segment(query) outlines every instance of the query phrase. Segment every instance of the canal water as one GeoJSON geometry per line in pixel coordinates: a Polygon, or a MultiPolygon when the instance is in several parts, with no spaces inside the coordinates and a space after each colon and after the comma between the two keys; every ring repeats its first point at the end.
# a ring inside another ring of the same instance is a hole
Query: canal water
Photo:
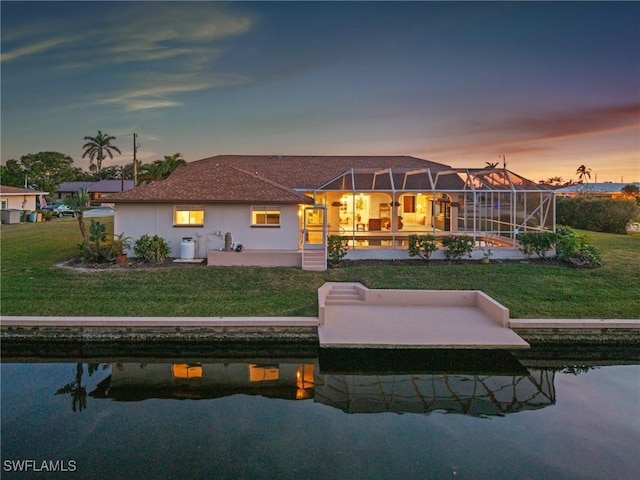
{"type": "Polygon", "coordinates": [[[4,358],[1,367],[2,478],[163,479],[429,479],[632,479],[640,472],[640,362],[637,353],[591,356],[591,360],[564,358],[557,352],[531,352],[517,358],[508,353],[404,352],[306,352],[283,357],[266,354],[264,349],[241,356],[164,357],[132,354],[94,358],[4,358]]]}

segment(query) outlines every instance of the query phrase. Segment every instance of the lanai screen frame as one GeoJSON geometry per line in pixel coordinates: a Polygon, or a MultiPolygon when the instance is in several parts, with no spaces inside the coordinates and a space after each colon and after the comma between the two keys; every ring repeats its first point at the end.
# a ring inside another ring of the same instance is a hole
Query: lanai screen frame
{"type": "MultiPolygon", "coordinates": [[[[387,193],[391,198],[391,228],[389,232],[392,248],[396,245],[396,236],[402,231],[397,226],[399,199],[402,195],[417,193],[431,195],[431,200],[450,197],[452,215],[456,220],[452,222],[450,231],[443,232],[435,227],[435,210],[431,216],[431,234],[438,236],[455,234],[472,236],[480,241],[492,238],[517,248],[517,234],[527,231],[555,231],[556,208],[554,191],[529,180],[505,168],[433,168],[407,169],[390,167],[381,169],[351,168],[312,191],[315,204],[327,204],[327,194],[331,192],[345,194],[351,193],[354,199],[352,203],[355,217],[355,197],[360,194],[387,193]]],[[[351,230],[328,231],[328,234],[338,234],[356,239],[356,226],[354,221],[351,230]]]]}

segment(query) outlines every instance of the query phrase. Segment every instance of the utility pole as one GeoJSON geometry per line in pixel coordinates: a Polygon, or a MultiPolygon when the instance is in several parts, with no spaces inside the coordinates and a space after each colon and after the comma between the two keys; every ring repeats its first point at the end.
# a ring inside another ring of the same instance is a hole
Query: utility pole
{"type": "Polygon", "coordinates": [[[133,136],[133,156],[134,178],[134,187],[137,186],[138,165],[137,164],[137,135],[134,131],[133,136]]]}
{"type": "Polygon", "coordinates": [[[137,142],[137,135],[134,131],[134,133],[126,135],[127,136],[133,136],[133,176],[134,186],[135,188],[138,184],[137,178],[138,174],[137,150],[140,146],[137,142]]]}
{"type": "Polygon", "coordinates": [[[504,155],[499,155],[498,157],[502,159],[503,163],[503,169],[506,169],[506,156],[504,155]]]}

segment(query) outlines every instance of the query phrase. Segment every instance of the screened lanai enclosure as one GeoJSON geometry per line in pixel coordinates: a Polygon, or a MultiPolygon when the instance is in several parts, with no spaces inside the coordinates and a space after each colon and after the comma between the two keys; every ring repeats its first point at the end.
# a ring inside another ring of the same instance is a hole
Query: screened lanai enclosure
{"type": "Polygon", "coordinates": [[[506,169],[426,169],[412,170],[387,168],[382,170],[352,169],[328,182],[313,192],[316,205],[324,205],[326,209],[328,235],[340,235],[347,239],[350,250],[369,249],[407,249],[409,236],[413,234],[441,237],[451,235],[468,235],[475,239],[477,247],[493,247],[508,250],[518,249],[517,234],[528,231],[553,231],[555,223],[555,199],[553,191],[524,178],[506,169]]]}

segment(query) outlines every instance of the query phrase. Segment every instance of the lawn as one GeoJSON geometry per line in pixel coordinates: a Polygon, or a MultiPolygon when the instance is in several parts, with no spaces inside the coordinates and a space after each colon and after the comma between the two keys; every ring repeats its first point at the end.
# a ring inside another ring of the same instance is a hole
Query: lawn
{"type": "MultiPolygon", "coordinates": [[[[123,270],[82,272],[60,269],[56,264],[77,254],[80,237],[76,219],[62,218],[48,222],[2,225],[1,252],[1,311],[3,315],[143,316],[317,316],[317,288],[327,281],[358,281],[372,288],[440,289],[475,289],[482,290],[510,309],[511,318],[638,318],[640,314],[640,237],[583,232],[602,253],[605,266],[591,270],[578,270],[551,263],[492,263],[488,265],[473,263],[426,265],[354,266],[319,272],[309,272],[294,268],[210,267],[174,268],[139,271],[123,270]]],[[[112,228],[112,218],[101,219],[112,228]]]]}

